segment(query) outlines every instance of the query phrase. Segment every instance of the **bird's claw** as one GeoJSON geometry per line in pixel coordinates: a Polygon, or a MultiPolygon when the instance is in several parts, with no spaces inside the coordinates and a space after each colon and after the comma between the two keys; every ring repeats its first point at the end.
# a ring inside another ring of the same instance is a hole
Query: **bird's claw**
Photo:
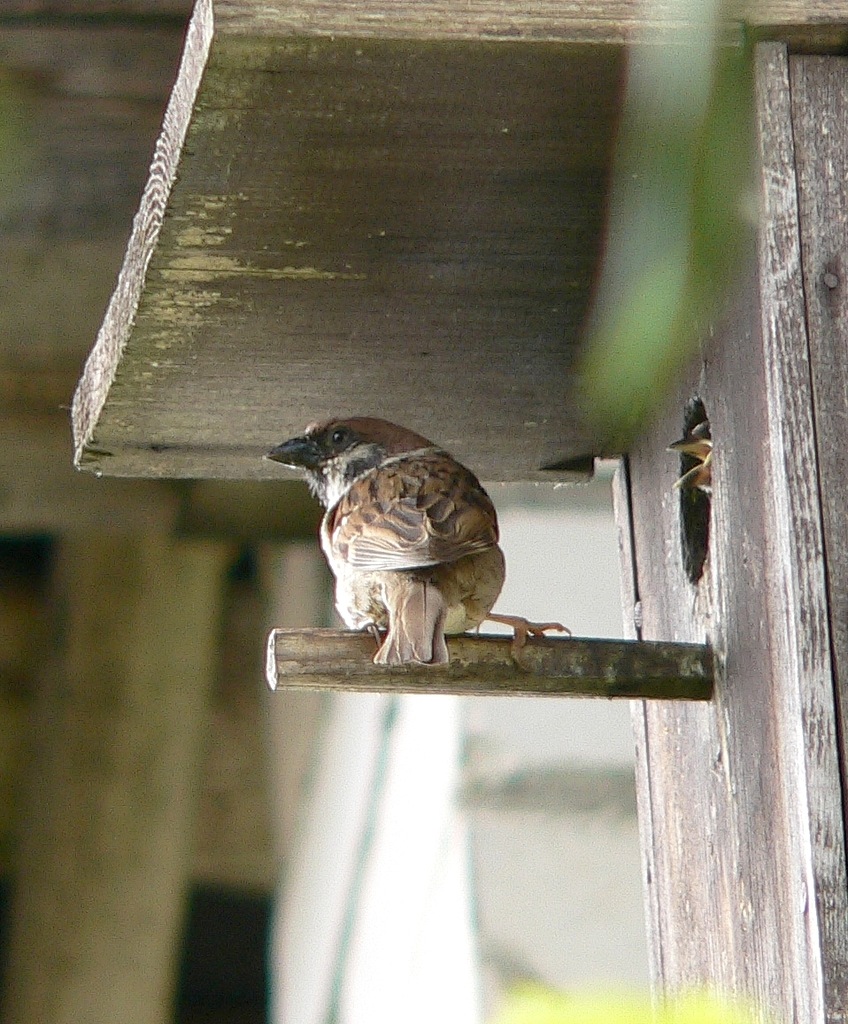
{"type": "Polygon", "coordinates": [[[377,646],[378,650],[382,647],[383,639],[379,629],[374,623],[370,623],[364,627],[364,630],[372,636],[377,646]]]}
{"type": "Polygon", "coordinates": [[[563,632],[571,637],[571,630],[558,622],[537,623],[520,616],[496,614],[491,613],[487,616],[488,620],[505,624],[513,629],[513,640],[511,646],[511,654],[514,661],[521,667],[525,667],[522,662],[521,653],[527,642],[528,636],[543,637],[547,631],[563,632]]]}

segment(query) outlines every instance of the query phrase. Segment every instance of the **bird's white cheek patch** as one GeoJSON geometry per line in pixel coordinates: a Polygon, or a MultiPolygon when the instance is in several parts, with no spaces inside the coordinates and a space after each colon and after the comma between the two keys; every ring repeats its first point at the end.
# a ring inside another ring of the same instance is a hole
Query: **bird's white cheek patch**
{"type": "Polygon", "coordinates": [[[320,468],[324,481],[325,503],[327,508],[332,508],[341,498],[349,487],[344,480],[344,468],[339,459],[333,459],[320,468]]]}

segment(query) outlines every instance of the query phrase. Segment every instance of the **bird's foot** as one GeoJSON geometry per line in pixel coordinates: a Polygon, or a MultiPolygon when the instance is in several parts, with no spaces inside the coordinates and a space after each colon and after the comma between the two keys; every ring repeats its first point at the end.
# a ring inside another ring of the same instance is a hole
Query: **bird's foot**
{"type": "Polygon", "coordinates": [[[383,643],[383,638],[379,629],[375,624],[371,623],[362,628],[367,632],[368,632],[373,638],[377,646],[378,652],[383,643]]]}
{"type": "Polygon", "coordinates": [[[571,630],[558,622],[537,623],[519,616],[490,613],[486,620],[502,623],[512,628],[514,634],[511,649],[513,659],[521,666],[521,652],[527,642],[528,636],[543,637],[547,631],[563,632],[571,637],[571,630]]]}

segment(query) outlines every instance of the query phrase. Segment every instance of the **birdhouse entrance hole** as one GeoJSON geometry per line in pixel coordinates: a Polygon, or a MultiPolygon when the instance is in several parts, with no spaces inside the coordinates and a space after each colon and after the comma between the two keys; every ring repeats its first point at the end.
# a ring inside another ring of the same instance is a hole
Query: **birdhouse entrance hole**
{"type": "MultiPolygon", "coordinates": [[[[697,584],[702,577],[709,547],[711,500],[709,485],[709,465],[705,463],[703,457],[688,451],[680,451],[680,479],[678,487],[680,496],[680,520],[682,557],[686,574],[691,584],[697,584]],[[694,472],[699,468],[705,471],[699,475],[694,472]]],[[[708,415],[702,400],[696,396],[689,400],[685,408],[683,437],[709,442],[711,437],[708,415]]]]}

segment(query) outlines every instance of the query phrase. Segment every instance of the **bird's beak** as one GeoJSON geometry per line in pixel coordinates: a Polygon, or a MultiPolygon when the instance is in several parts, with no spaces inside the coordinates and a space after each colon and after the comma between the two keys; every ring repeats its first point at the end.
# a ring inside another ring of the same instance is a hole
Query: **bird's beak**
{"type": "Polygon", "coordinates": [[[317,468],[321,460],[321,453],[318,446],[314,440],[307,436],[299,436],[290,439],[279,445],[266,454],[265,458],[296,469],[305,469],[309,470],[317,468]]]}
{"type": "Polygon", "coordinates": [[[711,440],[691,437],[685,437],[669,445],[667,450],[691,456],[692,457],[704,461],[712,450],[712,444],[711,440]]]}

